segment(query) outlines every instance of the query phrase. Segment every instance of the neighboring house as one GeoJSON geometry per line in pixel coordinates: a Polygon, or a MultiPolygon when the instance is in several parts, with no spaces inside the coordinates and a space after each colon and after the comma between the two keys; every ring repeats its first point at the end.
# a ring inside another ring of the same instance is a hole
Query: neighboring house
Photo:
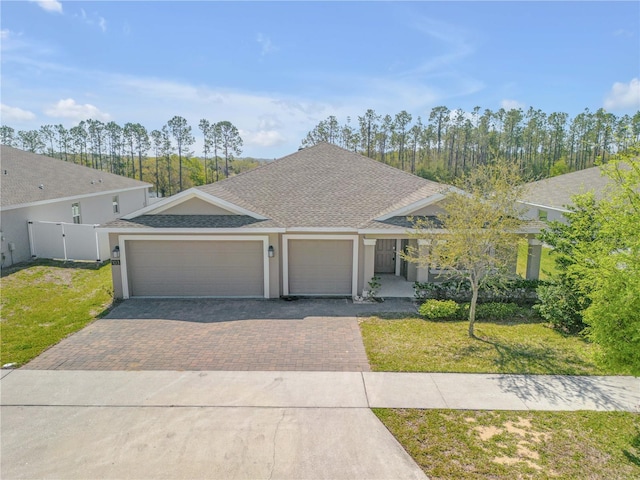
{"type": "Polygon", "coordinates": [[[549,178],[527,184],[522,204],[526,207],[525,217],[532,220],[554,221],[555,220],[565,222],[564,214],[569,211],[567,207],[573,204],[572,197],[577,194],[581,194],[590,191],[594,192],[597,199],[601,199],[606,186],[612,183],[610,178],[602,174],[600,167],[594,167],[549,178]]]}
{"type": "MultiPolygon", "coordinates": [[[[61,252],[71,259],[81,259],[82,253],[87,252],[88,259],[97,260],[95,225],[110,221],[148,205],[148,191],[150,184],[64,161],[2,145],[0,152],[0,231],[2,263],[4,267],[28,260],[35,256],[50,258],[62,258],[61,252]],[[45,255],[50,251],[58,254],[45,255]],[[76,256],[73,252],[82,252],[76,256]]],[[[105,260],[109,258],[109,249],[105,236],[104,241],[105,260]]]]}
{"type": "Polygon", "coordinates": [[[187,190],[104,226],[109,233],[110,247],[114,253],[113,278],[115,297],[253,297],[276,298],[282,296],[357,296],[367,290],[369,280],[376,274],[387,274],[411,282],[432,280],[430,270],[405,261],[397,253],[411,245],[418,246],[418,240],[409,237],[408,231],[412,226],[410,216],[433,216],[439,212],[438,202],[445,198],[449,186],[424,179],[330,144],[323,143],[302,150],[256,169],[219,182],[187,190]]]}

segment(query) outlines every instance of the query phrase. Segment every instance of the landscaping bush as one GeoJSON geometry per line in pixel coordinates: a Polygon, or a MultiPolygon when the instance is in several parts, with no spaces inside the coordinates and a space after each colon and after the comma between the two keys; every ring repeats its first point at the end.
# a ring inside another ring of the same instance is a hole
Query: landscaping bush
{"type": "Polygon", "coordinates": [[[538,295],[541,302],[533,307],[541,317],[548,321],[555,329],[569,333],[578,333],[586,327],[583,321],[582,312],[589,306],[589,299],[575,287],[572,288],[570,282],[565,279],[562,281],[541,285],[538,289],[538,295]]]}
{"type": "Polygon", "coordinates": [[[505,303],[489,302],[491,303],[478,304],[476,308],[476,320],[503,320],[514,316],[519,312],[520,308],[516,303],[505,303]]]}
{"type": "Polygon", "coordinates": [[[453,300],[439,300],[431,299],[428,300],[420,306],[419,311],[420,315],[427,319],[443,319],[456,317],[461,307],[453,300]]]}
{"type": "MultiPolygon", "coordinates": [[[[546,282],[538,280],[530,280],[515,278],[500,283],[488,282],[480,287],[479,296],[479,302],[513,302],[523,305],[532,305],[537,299],[537,288],[546,282]]],[[[469,281],[450,280],[443,282],[427,282],[423,283],[415,282],[414,287],[416,300],[421,302],[428,299],[447,300],[454,300],[458,302],[469,302],[472,294],[469,281]]]]}

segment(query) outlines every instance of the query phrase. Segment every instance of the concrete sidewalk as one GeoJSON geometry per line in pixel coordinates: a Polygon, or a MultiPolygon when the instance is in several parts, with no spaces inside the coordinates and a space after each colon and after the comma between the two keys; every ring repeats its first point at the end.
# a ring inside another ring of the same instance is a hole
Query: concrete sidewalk
{"type": "Polygon", "coordinates": [[[579,377],[349,372],[111,371],[18,370],[1,372],[1,478],[102,478],[135,479],[175,478],[252,479],[426,479],[422,471],[372,413],[370,407],[536,410],[613,410],[640,411],[640,379],[628,377],[579,377]]]}
{"type": "Polygon", "coordinates": [[[583,410],[640,412],[640,378],[617,376],[600,377],[580,376],[424,373],[366,372],[172,371],[105,371],[33,370],[20,369],[12,371],[3,371],[1,404],[15,406],[159,406],[351,408],[436,408],[490,410],[583,410]]]}

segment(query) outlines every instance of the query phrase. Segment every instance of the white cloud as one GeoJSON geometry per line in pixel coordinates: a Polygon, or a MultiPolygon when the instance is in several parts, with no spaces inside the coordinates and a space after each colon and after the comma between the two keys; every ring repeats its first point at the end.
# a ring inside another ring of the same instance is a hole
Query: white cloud
{"type": "Polygon", "coordinates": [[[500,103],[501,108],[506,109],[504,110],[520,109],[524,109],[525,105],[522,103],[516,100],[512,99],[503,99],[500,103]]]}
{"type": "Polygon", "coordinates": [[[90,104],[77,104],[74,99],[69,98],[59,100],[55,105],[45,110],[45,114],[51,117],[70,119],[76,121],[86,120],[90,118],[93,119],[105,121],[110,120],[110,116],[108,113],[102,112],[95,106],[90,104]]]}
{"type": "Polygon", "coordinates": [[[98,26],[103,33],[107,31],[107,22],[105,18],[101,16],[94,12],[90,16],[82,7],[80,10],[80,14],[75,14],[74,17],[79,19],[87,25],[92,26],[98,26]]]}
{"type": "Polygon", "coordinates": [[[272,42],[270,38],[266,36],[261,33],[258,33],[256,40],[261,46],[261,56],[263,57],[268,54],[273,53],[279,49],[275,46],[272,42]]]}
{"type": "Polygon", "coordinates": [[[620,82],[614,83],[611,90],[607,94],[604,101],[604,108],[607,110],[623,110],[640,108],[640,78],[633,78],[628,84],[620,82]]]}
{"type": "Polygon", "coordinates": [[[3,40],[9,38],[11,32],[7,29],[3,29],[1,30],[0,31],[0,39],[3,40]]]}
{"type": "Polygon", "coordinates": [[[261,130],[253,132],[254,131],[239,130],[245,145],[259,147],[263,148],[276,146],[284,144],[287,140],[278,130],[261,130]]]}
{"type": "Polygon", "coordinates": [[[13,122],[27,121],[34,120],[36,116],[33,112],[16,107],[12,107],[4,104],[0,104],[0,115],[2,119],[2,123],[13,122]]]}
{"type": "Polygon", "coordinates": [[[63,9],[62,5],[59,1],[55,0],[31,0],[38,4],[44,11],[59,13],[63,13],[63,9]]]}

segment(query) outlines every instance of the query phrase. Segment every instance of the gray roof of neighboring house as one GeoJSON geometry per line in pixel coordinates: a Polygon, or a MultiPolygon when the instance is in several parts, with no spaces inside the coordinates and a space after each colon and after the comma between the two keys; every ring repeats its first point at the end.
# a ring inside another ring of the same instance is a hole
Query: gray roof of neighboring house
{"type": "Polygon", "coordinates": [[[277,228],[280,226],[269,220],[262,220],[252,217],[244,215],[179,215],[160,214],[156,215],[143,215],[129,220],[119,219],[110,222],[102,226],[112,228],[194,228],[238,228],[242,227],[253,228],[277,228]]]}
{"type": "Polygon", "coordinates": [[[205,192],[271,219],[284,227],[359,228],[384,213],[398,209],[447,190],[449,186],[421,178],[328,143],[321,143],[312,147],[306,148],[261,167],[213,184],[195,187],[205,192]]]}
{"type": "Polygon", "coordinates": [[[561,175],[530,183],[526,185],[526,189],[523,202],[559,209],[565,209],[566,206],[572,204],[572,196],[590,191],[594,192],[597,198],[602,198],[606,186],[613,182],[607,177],[602,175],[600,167],[594,167],[561,175]]]}
{"type": "Polygon", "coordinates": [[[68,162],[2,145],[0,152],[0,192],[1,206],[6,207],[78,196],[97,194],[104,192],[150,187],[148,183],[117,175],[68,162]]]}

